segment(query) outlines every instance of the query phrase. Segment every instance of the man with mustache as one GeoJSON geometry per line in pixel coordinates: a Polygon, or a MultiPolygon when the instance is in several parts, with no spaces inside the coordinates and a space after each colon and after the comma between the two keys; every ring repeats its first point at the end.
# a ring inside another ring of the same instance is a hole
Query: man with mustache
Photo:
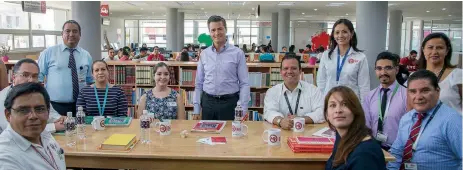
{"type": "Polygon", "coordinates": [[[294,124],[293,117],[303,117],[305,120],[305,124],[323,123],[325,121],[323,113],[323,95],[315,86],[304,81],[300,80],[300,75],[303,74],[300,62],[299,61],[294,54],[289,54],[282,59],[281,66],[281,72],[280,73],[284,81],[285,82],[274,86],[268,90],[264,99],[264,112],[263,116],[265,120],[282,128],[288,130],[292,128],[294,124]]]}
{"type": "Polygon", "coordinates": [[[388,170],[408,169],[419,170],[451,170],[462,169],[462,117],[459,112],[450,107],[439,100],[440,92],[437,75],[429,70],[419,70],[411,75],[408,81],[408,97],[412,103],[413,110],[405,114],[400,121],[397,138],[394,142],[390,150],[391,155],[395,156],[395,161],[388,163],[388,170]]]}
{"type": "Polygon", "coordinates": [[[57,110],[59,114],[65,116],[67,112],[72,112],[74,117],[76,112],[76,102],[80,89],[89,84],[93,83],[92,72],[91,73],[92,58],[88,52],[82,48],[78,46],[81,34],[81,27],[75,20],[69,20],[64,23],[62,32],[63,44],[59,44],[48,48],[43,51],[40,56],[38,62],[40,70],[39,77],[39,81],[45,83],[47,91],[49,92],[52,107],[57,110]],[[44,82],[45,78],[46,76],[46,81],[44,82]]]}
{"type": "Polygon", "coordinates": [[[389,52],[382,52],[377,56],[375,69],[376,75],[380,82],[380,86],[369,92],[362,104],[365,114],[366,124],[372,131],[372,136],[376,138],[384,150],[388,151],[396,138],[400,119],[407,111],[407,90],[396,81],[396,75],[398,72],[398,57],[389,52]]]}
{"type": "Polygon", "coordinates": [[[225,19],[220,16],[212,15],[207,22],[209,31],[213,41],[213,45],[204,50],[201,54],[200,60],[198,62],[195,84],[194,109],[193,118],[198,121],[201,108],[202,110],[202,120],[234,120],[234,110],[239,100],[243,112],[247,112],[248,105],[250,98],[250,90],[248,74],[248,70],[244,53],[241,49],[229,44],[226,36],[227,28],[225,19]]]}

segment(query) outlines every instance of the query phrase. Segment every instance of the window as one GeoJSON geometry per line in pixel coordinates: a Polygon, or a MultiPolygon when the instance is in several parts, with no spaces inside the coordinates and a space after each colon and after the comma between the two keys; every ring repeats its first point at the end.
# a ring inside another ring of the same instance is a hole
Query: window
{"type": "Polygon", "coordinates": [[[16,36],[15,34],[14,39],[14,45],[16,49],[22,48],[25,49],[25,48],[29,48],[29,36],[27,35],[20,35],[16,36]]]}
{"type": "Polygon", "coordinates": [[[61,31],[62,29],[62,24],[67,21],[66,15],[66,11],[62,10],[47,9],[46,13],[45,14],[41,13],[31,13],[31,19],[32,29],[35,30],[42,30],[57,31],[61,31]]]}
{"type": "Polygon", "coordinates": [[[27,29],[29,28],[28,17],[28,13],[22,11],[22,8],[20,4],[1,1],[0,2],[0,30],[1,28],[8,29],[27,29]]]}
{"type": "Polygon", "coordinates": [[[139,20],[140,43],[146,43],[148,47],[157,46],[166,46],[167,41],[166,36],[166,27],[167,25],[166,20],[139,20]]]}
{"type": "Polygon", "coordinates": [[[11,51],[12,49],[13,51],[13,38],[12,34],[0,34],[0,46],[9,46],[11,51]]]}
{"type": "Polygon", "coordinates": [[[46,44],[45,46],[46,48],[56,45],[56,41],[57,37],[56,35],[45,35],[45,40],[46,44]]]}
{"type": "Polygon", "coordinates": [[[41,47],[45,47],[44,46],[45,41],[44,36],[33,36],[33,48],[41,47]]]}

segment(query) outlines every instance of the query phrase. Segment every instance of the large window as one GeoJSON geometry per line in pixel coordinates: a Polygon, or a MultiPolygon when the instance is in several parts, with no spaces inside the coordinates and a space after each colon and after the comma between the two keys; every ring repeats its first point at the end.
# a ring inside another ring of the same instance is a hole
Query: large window
{"type": "Polygon", "coordinates": [[[29,29],[28,17],[28,13],[22,11],[22,8],[20,4],[8,3],[9,2],[0,1],[0,29],[29,29]]]}
{"type": "Polygon", "coordinates": [[[167,40],[166,39],[166,24],[167,26],[166,20],[141,20],[139,21],[140,29],[139,27],[140,33],[140,40],[142,44],[146,43],[148,47],[158,46],[161,47],[166,47],[167,40]]]}
{"type": "Polygon", "coordinates": [[[61,31],[62,29],[62,24],[67,21],[66,11],[62,10],[47,9],[46,13],[45,14],[39,13],[31,13],[31,25],[33,30],[40,30],[57,31],[61,31]]]}

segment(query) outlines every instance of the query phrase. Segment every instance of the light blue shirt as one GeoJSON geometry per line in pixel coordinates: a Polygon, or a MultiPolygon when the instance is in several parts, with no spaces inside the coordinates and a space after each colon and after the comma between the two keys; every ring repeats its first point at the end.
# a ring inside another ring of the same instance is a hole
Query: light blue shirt
{"type": "MultiPolygon", "coordinates": [[[[51,101],[58,102],[67,103],[76,102],[73,100],[72,79],[71,70],[68,66],[70,53],[69,49],[63,44],[59,44],[48,48],[41,52],[38,63],[40,69],[39,78],[40,83],[44,81],[44,77],[46,77],[46,81],[45,86],[50,96],[51,101]]],[[[91,68],[92,62],[92,58],[88,52],[80,47],[76,47],[73,54],[75,59],[79,83],[79,91],[88,83],[93,83],[92,72],[91,68]]]]}
{"type": "Polygon", "coordinates": [[[248,75],[248,70],[244,53],[241,49],[230,45],[227,42],[221,51],[217,52],[213,45],[207,48],[202,52],[197,68],[197,72],[195,82],[194,109],[194,114],[199,114],[200,110],[200,96],[203,91],[212,95],[217,95],[232,94],[238,92],[240,92],[239,96],[240,104],[243,110],[247,112],[248,105],[250,98],[250,89],[248,75]]]}
{"type": "MultiPolygon", "coordinates": [[[[444,103],[436,113],[423,132],[424,127],[428,121],[435,108],[427,112],[427,114],[422,121],[420,132],[421,136],[417,140],[416,149],[413,153],[411,163],[416,163],[418,170],[462,170],[462,116],[456,111],[445,104],[444,103]]],[[[403,151],[412,127],[418,119],[415,109],[402,116],[399,126],[398,135],[390,150],[391,154],[396,158],[396,162],[391,162],[387,165],[389,170],[399,170],[402,161],[403,151]]]]}

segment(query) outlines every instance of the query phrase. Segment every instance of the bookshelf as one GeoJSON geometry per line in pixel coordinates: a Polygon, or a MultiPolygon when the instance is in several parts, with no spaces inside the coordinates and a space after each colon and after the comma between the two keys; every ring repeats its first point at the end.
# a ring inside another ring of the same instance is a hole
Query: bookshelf
{"type": "MultiPolygon", "coordinates": [[[[138,105],[138,100],[145,91],[154,87],[154,66],[160,61],[107,61],[110,74],[110,83],[120,86],[124,91],[127,97],[129,108],[129,115],[134,115],[138,105]]],[[[250,111],[256,111],[261,114],[263,113],[263,103],[266,91],[274,85],[283,82],[280,75],[280,63],[260,63],[251,61],[247,63],[249,75],[249,80],[251,95],[251,99],[248,106],[250,111]]],[[[166,61],[165,63],[168,65],[171,76],[168,87],[176,90],[183,94],[185,105],[185,110],[190,118],[193,111],[193,99],[195,86],[194,83],[196,72],[197,62],[166,61]]],[[[318,66],[314,65],[310,65],[306,63],[301,64],[304,75],[301,75],[301,79],[306,80],[316,85],[315,79],[318,66]]],[[[5,63],[8,70],[9,79],[11,79],[12,69],[17,60],[10,60],[9,62],[5,63]]],[[[252,113],[249,119],[252,120],[252,113]]]]}

